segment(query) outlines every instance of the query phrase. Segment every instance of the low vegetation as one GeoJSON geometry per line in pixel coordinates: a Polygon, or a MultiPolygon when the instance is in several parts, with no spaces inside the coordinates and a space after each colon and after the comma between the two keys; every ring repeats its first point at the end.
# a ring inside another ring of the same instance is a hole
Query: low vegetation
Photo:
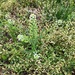
{"type": "Polygon", "coordinates": [[[75,1],[73,0],[62,0],[64,1],[58,0],[54,0],[56,1],[50,0],[1,0],[0,3],[0,75],[75,75],[75,1]]]}

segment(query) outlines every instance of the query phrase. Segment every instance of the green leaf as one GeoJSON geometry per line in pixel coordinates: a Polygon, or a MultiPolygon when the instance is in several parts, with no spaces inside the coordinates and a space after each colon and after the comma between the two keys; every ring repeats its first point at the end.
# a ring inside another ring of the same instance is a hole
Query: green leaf
{"type": "Polygon", "coordinates": [[[5,60],[7,60],[7,56],[6,55],[2,55],[2,59],[5,60]]]}

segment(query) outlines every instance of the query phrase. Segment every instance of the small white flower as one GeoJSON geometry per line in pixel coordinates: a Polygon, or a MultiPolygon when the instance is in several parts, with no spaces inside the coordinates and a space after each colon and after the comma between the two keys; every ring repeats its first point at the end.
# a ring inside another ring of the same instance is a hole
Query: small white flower
{"type": "Polygon", "coordinates": [[[16,22],[14,20],[10,19],[8,19],[8,23],[10,24],[14,24],[16,22]]]}
{"type": "Polygon", "coordinates": [[[10,18],[10,13],[7,13],[5,16],[6,19],[10,18]]]}
{"type": "Polygon", "coordinates": [[[35,14],[31,14],[29,18],[30,18],[30,20],[36,19],[36,15],[35,14]]]}
{"type": "Polygon", "coordinates": [[[36,53],[34,53],[34,59],[38,59],[40,56],[36,53]]]}
{"type": "Polygon", "coordinates": [[[58,20],[57,22],[59,26],[60,25],[63,23],[62,20],[58,20]]]}
{"type": "Polygon", "coordinates": [[[17,37],[18,40],[20,41],[24,38],[23,35],[19,34],[17,37]]]}

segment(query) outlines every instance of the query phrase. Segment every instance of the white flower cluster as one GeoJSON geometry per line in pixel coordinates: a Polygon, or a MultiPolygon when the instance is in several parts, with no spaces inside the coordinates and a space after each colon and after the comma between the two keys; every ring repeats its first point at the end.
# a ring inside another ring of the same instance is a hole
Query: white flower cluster
{"type": "Polygon", "coordinates": [[[15,24],[15,21],[11,19],[8,19],[8,23],[11,24],[15,24]]]}
{"type": "Polygon", "coordinates": [[[40,55],[36,53],[34,53],[34,59],[39,59],[40,57],[40,55]]]}
{"type": "Polygon", "coordinates": [[[36,20],[36,15],[35,14],[31,14],[29,18],[31,20],[36,20]]]}

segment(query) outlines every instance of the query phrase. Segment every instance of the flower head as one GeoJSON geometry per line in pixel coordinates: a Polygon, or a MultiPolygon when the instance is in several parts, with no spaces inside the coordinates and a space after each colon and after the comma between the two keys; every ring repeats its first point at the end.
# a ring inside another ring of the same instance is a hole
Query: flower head
{"type": "Polygon", "coordinates": [[[35,14],[31,14],[29,18],[31,19],[29,20],[36,20],[36,15],[35,14]]]}

